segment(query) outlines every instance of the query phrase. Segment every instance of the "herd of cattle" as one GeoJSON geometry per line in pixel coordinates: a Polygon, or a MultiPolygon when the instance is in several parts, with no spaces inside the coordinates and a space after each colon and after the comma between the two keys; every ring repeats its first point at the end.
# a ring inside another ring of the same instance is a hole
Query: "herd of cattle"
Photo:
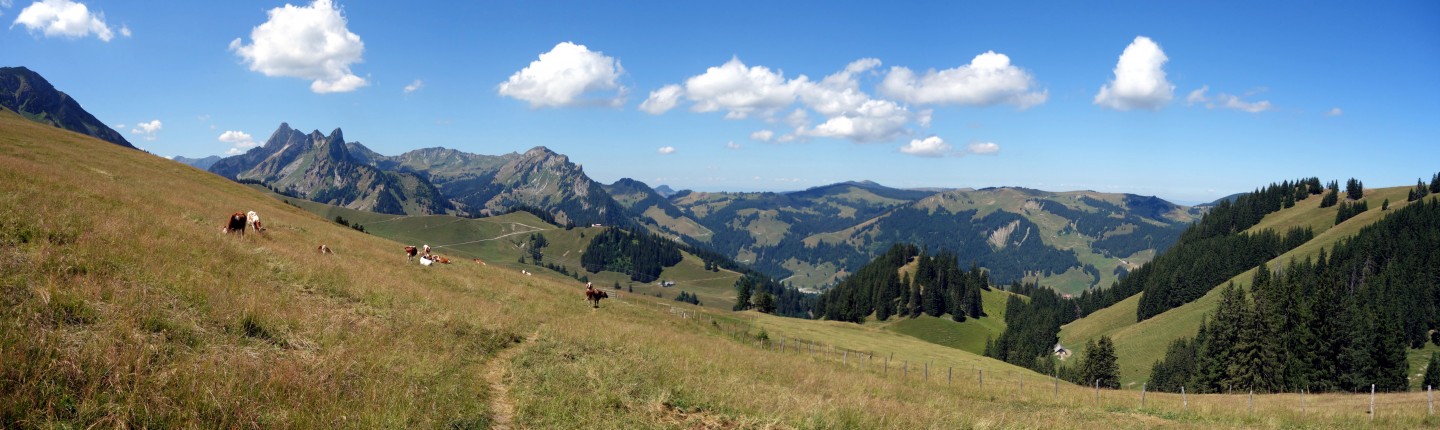
{"type": "MultiPolygon", "coordinates": [[[[264,235],[266,231],[256,211],[249,211],[245,213],[235,212],[228,219],[221,231],[226,235],[237,234],[243,239],[248,228],[256,233],[264,235]]],[[[403,248],[409,262],[413,262],[418,255],[422,265],[427,266],[434,264],[451,264],[451,260],[445,257],[432,254],[430,245],[426,244],[420,247],[412,246],[407,246],[403,248]]],[[[608,294],[603,291],[595,289],[587,282],[586,298],[597,309],[601,299],[608,298],[608,294]]],[[[329,255],[334,253],[328,245],[322,244],[316,248],[319,253],[329,255]]],[[[477,258],[472,260],[478,264],[487,265],[483,260],[477,258]]],[[[522,269],[522,273],[528,276],[532,273],[522,269]]]]}

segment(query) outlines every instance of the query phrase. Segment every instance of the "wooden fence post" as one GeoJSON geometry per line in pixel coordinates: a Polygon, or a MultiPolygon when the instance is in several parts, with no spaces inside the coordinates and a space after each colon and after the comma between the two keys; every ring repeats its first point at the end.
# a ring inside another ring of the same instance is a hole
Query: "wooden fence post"
{"type": "Polygon", "coordinates": [[[1249,412],[1252,416],[1254,413],[1254,405],[1253,394],[1253,390],[1252,388],[1249,392],[1248,397],[1249,412]]]}
{"type": "Polygon", "coordinates": [[[1302,406],[1302,416],[1303,418],[1306,414],[1306,410],[1305,395],[1306,390],[1302,388],[1300,395],[1302,406]]]}
{"type": "Polygon", "coordinates": [[[1099,404],[1099,400],[1098,383],[1098,379],[1096,379],[1094,383],[1095,397],[1096,403],[1098,407],[1099,404]]]}
{"type": "Polygon", "coordinates": [[[947,386],[950,386],[951,384],[952,379],[953,375],[953,367],[947,367],[947,386]]]}
{"type": "Polygon", "coordinates": [[[1148,383],[1142,383],[1142,387],[1141,406],[1142,410],[1145,406],[1146,395],[1146,391],[1148,384],[1148,383]]]}
{"type": "Polygon", "coordinates": [[[1057,370],[1053,377],[1054,391],[1055,400],[1058,402],[1058,370],[1057,370]]]}
{"type": "Polygon", "coordinates": [[[1374,404],[1375,384],[1372,383],[1371,389],[1370,400],[1370,418],[1373,422],[1375,415],[1374,404]]]}
{"type": "Polygon", "coordinates": [[[979,388],[980,387],[983,391],[983,369],[977,369],[978,373],[979,388]]]}
{"type": "Polygon", "coordinates": [[[903,372],[902,376],[904,377],[908,377],[908,360],[904,360],[903,363],[903,372]]]}
{"type": "Polygon", "coordinates": [[[1428,402],[1427,416],[1433,415],[1433,386],[1427,384],[1427,404],[1428,402]]]}
{"type": "Polygon", "coordinates": [[[926,362],[925,365],[924,369],[925,381],[928,382],[928,362],[926,362]]]}
{"type": "MultiPolygon", "coordinates": [[[[1181,388],[1182,400],[1182,406],[1184,410],[1188,411],[1188,398],[1186,394],[1183,384],[1181,388]]],[[[1302,400],[1303,402],[1303,395],[1302,400]]]]}

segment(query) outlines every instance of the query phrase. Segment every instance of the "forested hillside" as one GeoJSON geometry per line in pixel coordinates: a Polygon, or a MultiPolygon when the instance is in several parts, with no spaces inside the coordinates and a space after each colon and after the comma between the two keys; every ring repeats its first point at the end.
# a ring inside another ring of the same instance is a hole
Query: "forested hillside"
{"type": "Polygon", "coordinates": [[[1077,299],[1081,317],[1144,291],[1136,318],[1142,320],[1196,299],[1231,277],[1279,255],[1311,239],[1315,233],[1309,229],[1293,228],[1282,235],[1268,229],[1252,234],[1242,234],[1245,230],[1259,223],[1265,215],[1294,205],[1296,201],[1320,194],[1323,189],[1318,177],[1272,184],[1231,200],[1222,200],[1199,221],[1185,230],[1176,244],[1149,263],[1133,271],[1109,288],[1085,292],[1077,299]]]}
{"type": "Polygon", "coordinates": [[[1217,309],[1195,337],[1174,341],[1163,360],[1152,367],[1151,388],[1176,391],[1183,387],[1194,392],[1216,392],[1252,389],[1259,392],[1330,391],[1359,391],[1373,384],[1380,391],[1399,391],[1409,388],[1406,348],[1421,348],[1440,323],[1440,240],[1440,200],[1431,198],[1406,205],[1315,257],[1257,271],[1248,291],[1231,284],[1223,293],[1217,309]]]}

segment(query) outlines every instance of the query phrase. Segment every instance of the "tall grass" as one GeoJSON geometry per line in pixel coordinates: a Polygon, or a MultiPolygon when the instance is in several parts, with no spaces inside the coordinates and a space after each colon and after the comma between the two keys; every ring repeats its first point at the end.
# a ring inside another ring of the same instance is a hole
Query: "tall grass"
{"type": "MultiPolygon", "coordinates": [[[[1233,427],[1354,426],[1371,423],[1348,404],[1331,415],[1300,417],[1283,409],[1284,396],[1265,397],[1254,417],[1233,409],[1238,396],[1193,396],[1190,412],[1163,406],[1174,398],[1151,394],[1156,406],[1138,407],[1133,392],[1103,392],[1097,405],[1086,388],[1060,384],[1058,401],[1046,389],[1043,375],[872,327],[717,312],[680,305],[704,317],[684,319],[664,310],[675,303],[628,293],[590,309],[573,280],[522,275],[509,268],[464,263],[426,268],[406,262],[396,243],[354,231],[218,177],[173,162],[22,120],[0,111],[0,365],[0,428],[162,427],[209,428],[487,428],[495,421],[494,393],[484,377],[499,365],[514,408],[513,424],[528,428],[867,428],[1233,427]],[[752,337],[762,329],[772,338],[801,338],[856,351],[899,350],[933,366],[929,382],[826,355],[766,350],[752,337]],[[222,236],[218,229],[226,214],[255,209],[267,220],[268,235],[222,236]],[[978,366],[996,374],[982,387],[955,379],[950,386],[939,381],[938,367],[978,366]],[[749,336],[732,336],[722,327],[740,327],[749,336]],[[509,361],[495,361],[498,351],[512,348],[509,361]],[[321,243],[335,250],[335,256],[315,253],[321,243]],[[1019,391],[1020,374],[1037,381],[1019,391]]],[[[1434,426],[1419,416],[1381,413],[1376,426],[1434,426]]]]}

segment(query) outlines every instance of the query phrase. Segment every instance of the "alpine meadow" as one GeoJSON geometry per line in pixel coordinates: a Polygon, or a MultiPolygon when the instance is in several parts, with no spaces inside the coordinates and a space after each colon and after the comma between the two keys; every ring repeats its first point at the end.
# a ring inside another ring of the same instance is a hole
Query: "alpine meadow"
{"type": "Polygon", "coordinates": [[[1032,3],[416,3],[345,0],[237,2],[0,0],[0,426],[0,428],[894,429],[909,428],[1435,428],[1435,386],[1440,384],[1440,161],[1440,4],[1429,2],[1274,4],[1032,3]]]}

